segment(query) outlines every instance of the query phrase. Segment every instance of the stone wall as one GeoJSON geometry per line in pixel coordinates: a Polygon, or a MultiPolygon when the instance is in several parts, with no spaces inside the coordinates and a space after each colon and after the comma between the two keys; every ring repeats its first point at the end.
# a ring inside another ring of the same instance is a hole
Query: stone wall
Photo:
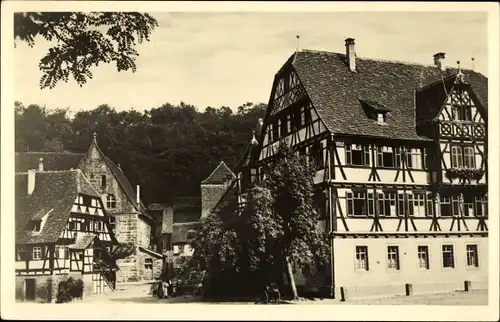
{"type": "Polygon", "coordinates": [[[150,246],[151,226],[142,218],[138,216],[137,217],[136,233],[137,235],[137,245],[146,248],[150,248],[150,246]]]}
{"type": "Polygon", "coordinates": [[[46,275],[40,276],[28,275],[16,276],[15,285],[15,295],[16,301],[25,302],[25,279],[35,279],[35,294],[36,298],[34,302],[45,303],[51,302],[54,303],[56,300],[59,282],[71,276],[75,279],[81,279],[84,283],[84,291],[83,298],[85,298],[92,295],[92,274],[83,274],[76,272],[71,272],[73,273],[58,275],[46,275]]]}
{"type": "Polygon", "coordinates": [[[80,169],[91,183],[94,188],[102,195],[114,194],[116,201],[116,208],[107,208],[106,197],[103,195],[103,203],[106,208],[106,210],[110,215],[114,215],[122,213],[128,213],[136,211],[134,206],[117,181],[103,158],[99,153],[96,147],[92,145],[89,151],[89,153],[80,166],[80,169]],[[106,176],[106,186],[102,187],[102,175],[106,176]]]}

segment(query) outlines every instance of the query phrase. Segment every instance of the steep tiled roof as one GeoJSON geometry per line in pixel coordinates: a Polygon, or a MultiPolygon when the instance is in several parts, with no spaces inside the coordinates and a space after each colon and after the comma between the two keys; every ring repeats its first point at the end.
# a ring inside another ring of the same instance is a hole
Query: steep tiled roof
{"type": "MultiPolygon", "coordinates": [[[[351,72],[346,62],[346,54],[304,50],[293,54],[289,61],[296,71],[299,78],[312,102],[326,126],[333,134],[405,139],[414,140],[425,140],[426,138],[417,135],[415,123],[415,91],[456,73],[456,69],[449,68],[441,72],[437,67],[418,64],[360,58],[356,58],[356,72],[351,72]],[[386,124],[379,124],[374,120],[367,117],[359,100],[371,101],[386,107],[390,111],[387,115],[386,124]]],[[[481,104],[487,110],[487,78],[479,73],[469,70],[462,70],[469,81],[481,104]]]]}
{"type": "Polygon", "coordinates": [[[90,244],[96,237],[98,235],[94,234],[84,234],[78,238],[75,243],[75,244],[70,245],[69,248],[78,250],[82,250],[87,248],[90,244]]]}
{"type": "Polygon", "coordinates": [[[99,148],[99,150],[119,184],[123,189],[132,204],[145,216],[150,219],[153,218],[148,214],[144,205],[141,200],[139,205],[137,204],[136,197],[136,192],[123,172],[115,163],[102,153],[99,148]]]}
{"type": "Polygon", "coordinates": [[[222,184],[226,183],[229,179],[235,178],[235,175],[223,161],[221,161],[217,167],[214,170],[201,184],[222,184]]]}
{"type": "Polygon", "coordinates": [[[97,191],[95,191],[80,170],[69,170],[65,171],[47,171],[35,173],[35,189],[31,195],[27,196],[27,173],[16,173],[15,177],[16,193],[16,243],[21,244],[46,243],[57,241],[69,218],[72,206],[79,193],[96,197],[100,197],[97,191]],[[48,209],[51,209],[47,216],[46,222],[39,233],[33,233],[26,230],[26,226],[29,220],[40,217],[40,213],[44,212],[48,209]]]}
{"type": "Polygon", "coordinates": [[[15,154],[15,172],[25,172],[31,169],[38,169],[40,158],[43,158],[44,171],[66,170],[75,169],[78,167],[79,163],[86,154],[64,152],[19,152],[15,154]]]}
{"type": "Polygon", "coordinates": [[[200,224],[199,222],[193,222],[191,223],[181,223],[175,224],[173,225],[172,242],[175,243],[184,243],[189,241],[188,234],[189,231],[192,230],[196,231],[199,228],[200,224]]]}

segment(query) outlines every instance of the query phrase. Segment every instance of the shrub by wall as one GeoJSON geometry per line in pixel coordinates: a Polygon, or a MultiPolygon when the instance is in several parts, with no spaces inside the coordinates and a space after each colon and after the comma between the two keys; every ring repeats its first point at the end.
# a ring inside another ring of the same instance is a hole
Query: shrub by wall
{"type": "Polygon", "coordinates": [[[69,278],[61,280],[58,285],[58,288],[56,298],[56,303],[64,303],[72,301],[74,299],[83,297],[84,284],[83,280],[79,279],[74,279],[73,277],[69,277],[69,278]]]}

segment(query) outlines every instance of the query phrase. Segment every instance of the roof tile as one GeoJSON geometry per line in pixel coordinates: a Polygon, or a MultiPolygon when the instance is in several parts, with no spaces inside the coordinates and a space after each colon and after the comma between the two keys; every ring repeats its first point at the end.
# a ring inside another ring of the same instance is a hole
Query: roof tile
{"type": "MultiPolygon", "coordinates": [[[[449,68],[442,72],[434,66],[360,58],[356,58],[356,72],[351,72],[346,62],[346,54],[304,50],[292,55],[293,59],[289,60],[295,69],[311,100],[328,129],[334,134],[406,139],[411,140],[427,140],[427,138],[418,135],[416,129],[415,104],[415,92],[427,85],[441,80],[457,73],[456,69],[449,68]],[[386,124],[380,124],[367,117],[359,100],[374,101],[390,110],[387,114],[386,124]]],[[[479,73],[469,70],[462,70],[471,83],[473,89],[483,107],[487,110],[487,78],[479,73]]]]}

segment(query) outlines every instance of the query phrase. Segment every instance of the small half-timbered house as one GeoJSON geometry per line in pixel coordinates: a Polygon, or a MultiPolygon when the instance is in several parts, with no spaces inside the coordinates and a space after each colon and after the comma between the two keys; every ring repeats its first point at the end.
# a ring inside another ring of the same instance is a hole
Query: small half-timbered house
{"type": "MultiPolygon", "coordinates": [[[[334,296],[342,286],[352,295],[373,295],[379,293],[405,293],[405,284],[412,284],[415,292],[462,287],[465,280],[477,285],[486,285],[488,273],[487,141],[488,81],[483,74],[459,67],[447,69],[444,64],[445,53],[434,54],[434,64],[426,65],[412,63],[361,58],[356,56],[354,39],[347,38],[344,53],[304,50],[295,52],[275,75],[264,123],[258,140],[254,139],[237,169],[236,189],[239,203],[244,202],[245,191],[249,184],[259,180],[263,168],[274,158],[279,142],[285,141],[300,154],[306,155],[317,171],[314,179],[321,225],[330,235],[330,267],[310,279],[298,278],[300,286],[324,291],[334,296]]],[[[226,194],[234,199],[234,192],[226,194]]]]}
{"type": "Polygon", "coordinates": [[[106,292],[115,288],[117,266],[109,251],[118,243],[109,224],[109,218],[100,196],[80,170],[54,171],[40,171],[30,170],[25,173],[16,173],[15,179],[16,193],[15,227],[16,253],[15,269],[16,273],[16,299],[22,301],[40,301],[51,302],[55,300],[58,283],[66,277],[71,276],[84,282],[84,296],[106,292]]]}
{"type": "Polygon", "coordinates": [[[147,212],[140,198],[140,187],[133,188],[122,169],[102,152],[98,144],[96,134],[94,134],[93,140],[86,153],[50,152],[30,152],[16,153],[16,172],[34,169],[41,171],[80,169],[94,188],[100,195],[104,206],[109,216],[111,227],[119,243],[132,243],[135,247],[135,253],[117,262],[120,269],[117,274],[117,282],[151,280],[161,275],[163,266],[164,256],[153,249],[151,242],[152,232],[155,228],[153,219],[147,212]]]}

